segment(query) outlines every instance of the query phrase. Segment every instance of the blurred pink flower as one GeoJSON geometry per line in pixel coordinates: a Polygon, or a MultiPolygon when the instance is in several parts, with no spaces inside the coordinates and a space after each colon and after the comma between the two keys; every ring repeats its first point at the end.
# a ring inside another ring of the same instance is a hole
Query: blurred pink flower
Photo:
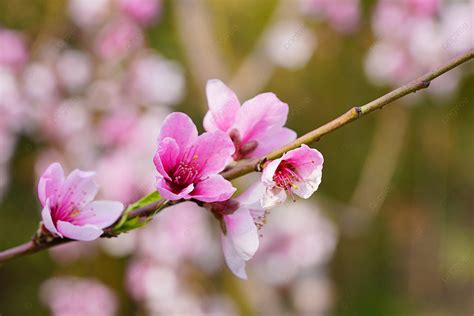
{"type": "Polygon", "coordinates": [[[318,42],[315,33],[310,29],[305,26],[303,22],[291,19],[292,20],[281,20],[271,26],[266,34],[265,45],[265,49],[266,53],[273,63],[281,67],[294,70],[303,68],[309,61],[317,47],[318,42]]]}
{"type": "Polygon", "coordinates": [[[249,158],[260,157],[292,141],[296,138],[296,133],[288,128],[283,127],[286,122],[288,113],[288,105],[279,100],[275,94],[271,93],[262,93],[247,101],[241,106],[236,94],[222,82],[220,80],[214,79],[207,82],[206,90],[209,108],[209,110],[204,119],[203,125],[208,132],[217,131],[222,131],[228,133],[234,144],[235,148],[234,159],[237,160],[244,158],[249,158]]]}
{"type": "Polygon", "coordinates": [[[117,258],[126,257],[136,252],[137,248],[137,240],[138,230],[133,230],[135,231],[130,231],[126,233],[121,234],[114,238],[103,238],[99,240],[102,249],[110,256],[117,257],[117,258]]]}
{"type": "Polygon", "coordinates": [[[77,0],[69,0],[68,9],[69,9],[69,13],[74,23],[80,27],[85,28],[91,28],[96,27],[102,23],[106,17],[109,12],[110,4],[111,0],[95,0],[91,1],[77,0]]]}
{"type": "Polygon", "coordinates": [[[135,201],[144,195],[155,189],[155,178],[148,176],[154,173],[155,169],[153,162],[150,159],[154,154],[156,150],[155,142],[159,133],[159,124],[156,124],[157,121],[162,121],[166,113],[161,109],[149,110],[145,113],[139,116],[135,113],[117,109],[100,126],[98,133],[99,143],[107,146],[107,152],[102,155],[97,163],[98,181],[102,188],[102,192],[108,197],[126,202],[131,202],[135,201]]]}
{"type": "Polygon", "coordinates": [[[136,49],[143,45],[143,32],[137,25],[130,20],[123,18],[110,22],[100,33],[96,39],[96,52],[102,59],[107,60],[111,59],[112,61],[121,59],[126,57],[136,49]]]}
{"type": "Polygon", "coordinates": [[[236,315],[233,305],[229,305],[223,296],[209,297],[195,291],[186,278],[174,268],[144,260],[140,260],[132,263],[127,270],[126,277],[126,284],[127,288],[135,300],[139,301],[141,306],[147,311],[146,315],[236,315]]]}
{"type": "Polygon", "coordinates": [[[148,25],[155,21],[156,17],[159,15],[161,8],[161,0],[120,0],[120,6],[123,12],[133,19],[138,23],[142,25],[148,25]]]}
{"type": "Polygon", "coordinates": [[[266,191],[261,201],[263,207],[268,208],[286,200],[287,192],[293,199],[295,194],[305,199],[309,198],[318,188],[321,181],[323,164],[324,160],[322,154],[318,151],[305,145],[285,153],[281,158],[271,161],[264,169],[262,175],[262,182],[266,187],[266,191]]]}
{"type": "Polygon", "coordinates": [[[414,24],[424,20],[434,18],[439,11],[440,7],[440,0],[382,0],[377,3],[375,11],[372,17],[372,23],[374,31],[378,36],[388,38],[395,38],[403,41],[410,37],[410,33],[414,24]]]}
{"type": "Polygon", "coordinates": [[[162,126],[158,140],[158,148],[153,160],[158,173],[156,186],[162,197],[169,200],[190,199],[191,198],[205,202],[223,201],[229,199],[236,190],[231,183],[218,174],[223,170],[234,152],[234,147],[228,136],[220,130],[205,133],[199,136],[196,127],[190,118],[184,113],[175,112],[167,116],[162,126]]]}
{"type": "Polygon", "coordinates": [[[21,92],[21,85],[13,69],[0,66],[0,130],[12,136],[18,131],[25,126],[27,119],[29,109],[26,105],[21,92]]]}
{"type": "Polygon", "coordinates": [[[258,182],[251,186],[243,193],[234,200],[238,203],[238,208],[234,211],[224,210],[229,213],[222,213],[223,232],[221,234],[222,248],[226,262],[231,271],[237,276],[242,279],[247,279],[247,275],[245,270],[246,262],[252,258],[258,249],[259,243],[259,236],[258,229],[260,229],[265,221],[266,212],[262,207],[260,201],[264,191],[264,187],[258,182]]]}
{"type": "Polygon", "coordinates": [[[21,33],[5,29],[0,29],[0,66],[10,67],[15,70],[20,69],[28,60],[28,52],[23,37],[21,33]]]}
{"type": "Polygon", "coordinates": [[[326,9],[326,15],[331,24],[334,29],[340,32],[345,33],[349,33],[354,32],[357,28],[359,24],[360,20],[360,5],[359,0],[338,0],[340,1],[329,0],[326,9]]]}
{"type": "Polygon", "coordinates": [[[441,7],[441,0],[404,0],[405,3],[411,11],[420,16],[434,16],[439,13],[439,11],[441,7]]]}
{"type": "MultiPolygon", "coordinates": [[[[425,72],[459,54],[464,52],[473,47],[474,39],[471,27],[473,0],[467,0],[452,2],[443,2],[439,0],[380,0],[377,5],[372,20],[372,27],[377,39],[369,51],[365,63],[365,70],[370,80],[377,85],[383,85],[398,86],[412,80],[425,72]]],[[[451,95],[457,88],[461,78],[462,72],[458,70],[442,76],[440,81],[435,82],[427,92],[435,96],[434,101],[444,100],[439,96],[445,97],[451,95]]],[[[412,102],[418,98],[412,97],[403,101],[412,102]]]]}
{"type": "Polygon", "coordinates": [[[337,32],[348,33],[355,31],[359,25],[360,17],[360,0],[300,0],[300,7],[303,13],[308,13],[327,20],[328,22],[337,32]]]}
{"type": "Polygon", "coordinates": [[[89,56],[80,50],[69,49],[62,52],[59,57],[56,65],[56,69],[59,83],[70,92],[76,92],[82,88],[88,83],[92,76],[92,62],[89,56]]]}
{"type": "Polygon", "coordinates": [[[94,172],[86,172],[75,169],[66,179],[62,168],[59,163],[53,163],[47,169],[40,178],[38,186],[38,196],[43,208],[42,213],[42,220],[45,227],[49,232],[56,236],[65,237],[78,240],[88,241],[96,239],[103,233],[102,229],[111,225],[120,217],[123,209],[122,203],[114,201],[93,201],[93,200],[99,189],[93,180],[94,172]]]}
{"type": "Polygon", "coordinates": [[[127,110],[117,110],[106,116],[100,121],[97,131],[100,143],[106,146],[114,147],[126,144],[130,139],[131,134],[138,124],[140,119],[137,114],[133,111],[127,110]]]}
{"type": "Polygon", "coordinates": [[[318,205],[305,201],[277,207],[272,209],[271,218],[268,222],[260,231],[261,235],[259,249],[249,266],[254,275],[266,283],[273,284],[283,284],[291,282],[299,275],[306,273],[324,272],[325,266],[332,257],[337,244],[338,233],[333,222],[322,213],[318,205]]]}
{"type": "Polygon", "coordinates": [[[400,85],[416,77],[418,69],[411,59],[409,53],[405,47],[399,45],[395,42],[387,41],[379,41],[372,46],[369,50],[365,62],[365,70],[368,77],[375,83],[379,85],[389,85],[387,84],[400,85]]]}
{"type": "Polygon", "coordinates": [[[209,220],[210,217],[206,210],[193,202],[183,202],[165,209],[160,212],[152,221],[149,225],[138,231],[137,241],[139,252],[142,257],[150,259],[162,265],[176,266],[181,265],[186,262],[193,262],[206,269],[213,266],[216,267],[219,263],[219,256],[209,220]],[[199,243],[195,242],[199,239],[199,243]]]}
{"type": "Polygon", "coordinates": [[[45,63],[38,62],[34,62],[27,65],[23,74],[23,88],[25,93],[31,101],[29,102],[37,102],[46,104],[52,102],[52,100],[56,98],[57,94],[57,80],[55,75],[54,70],[49,64],[45,63]]]}
{"type": "Polygon", "coordinates": [[[74,277],[58,277],[47,280],[41,287],[40,296],[43,303],[48,306],[53,316],[112,316],[116,314],[117,310],[117,299],[115,295],[110,289],[100,282],[92,279],[82,279],[74,277]]]}
{"type": "Polygon", "coordinates": [[[88,242],[89,243],[79,242],[73,242],[60,245],[59,246],[50,248],[49,251],[50,256],[57,262],[61,264],[67,265],[81,259],[89,259],[93,257],[98,253],[97,244],[88,242]]]}
{"type": "Polygon", "coordinates": [[[183,71],[179,64],[173,61],[168,60],[156,54],[147,54],[134,59],[129,76],[130,83],[127,85],[129,92],[136,101],[148,105],[171,105],[175,104],[181,100],[185,91],[185,80],[183,71]]]}

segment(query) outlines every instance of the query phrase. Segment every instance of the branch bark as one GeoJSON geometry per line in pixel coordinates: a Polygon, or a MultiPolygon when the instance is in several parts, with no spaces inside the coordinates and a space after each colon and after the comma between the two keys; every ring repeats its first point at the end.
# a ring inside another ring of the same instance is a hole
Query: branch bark
{"type": "MultiPolygon", "coordinates": [[[[299,147],[303,144],[308,144],[319,140],[324,136],[357,119],[376,110],[382,109],[386,105],[407,95],[429,87],[431,81],[458,66],[474,58],[474,49],[472,49],[465,54],[449,62],[397,89],[362,106],[357,106],[352,108],[340,116],[316,129],[300,137],[293,142],[259,159],[254,159],[245,161],[226,171],[221,173],[226,179],[231,180],[256,171],[260,171],[264,161],[270,160],[278,158],[286,152],[299,147]]],[[[0,264],[22,256],[34,253],[61,244],[71,241],[67,239],[55,238],[42,242],[37,242],[35,238],[33,240],[19,246],[0,252],[0,264]]],[[[154,213],[161,206],[160,202],[155,202],[133,211],[128,218],[137,217],[145,217],[154,213]]],[[[102,237],[110,237],[106,229],[102,237]]]]}

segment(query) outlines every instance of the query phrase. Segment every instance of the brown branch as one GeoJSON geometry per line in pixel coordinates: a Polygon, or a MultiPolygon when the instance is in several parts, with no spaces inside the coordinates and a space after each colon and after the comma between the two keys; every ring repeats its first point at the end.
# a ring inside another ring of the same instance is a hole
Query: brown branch
{"type": "MultiPolygon", "coordinates": [[[[299,147],[303,144],[308,144],[318,140],[324,136],[353,121],[369,113],[382,108],[386,105],[407,95],[429,87],[431,81],[454,68],[466,62],[474,57],[474,48],[465,54],[403,86],[371,102],[359,107],[354,107],[335,119],[312,131],[302,136],[291,143],[259,159],[254,159],[245,161],[226,171],[221,173],[226,179],[231,180],[255,171],[261,170],[261,165],[263,161],[274,159],[279,157],[288,151],[299,147]]],[[[30,254],[70,241],[67,239],[54,238],[42,242],[38,242],[36,237],[34,240],[13,248],[0,252],[0,263],[8,261],[15,258],[30,254]]],[[[164,201],[159,201],[134,210],[129,214],[129,218],[140,217],[145,217],[151,215],[164,204],[164,201]]],[[[108,229],[106,229],[102,237],[111,237],[110,232],[113,226],[108,229]]]]}
{"type": "Polygon", "coordinates": [[[373,111],[381,109],[386,105],[407,95],[429,87],[431,81],[436,78],[473,58],[474,58],[474,49],[463,55],[403,86],[377,99],[359,107],[354,107],[335,119],[316,129],[300,137],[293,142],[275,151],[260,159],[244,162],[227,171],[222,174],[226,179],[234,179],[249,173],[259,168],[259,161],[269,160],[274,159],[279,157],[288,151],[299,147],[303,144],[308,144],[317,141],[326,135],[351,122],[373,111]]]}

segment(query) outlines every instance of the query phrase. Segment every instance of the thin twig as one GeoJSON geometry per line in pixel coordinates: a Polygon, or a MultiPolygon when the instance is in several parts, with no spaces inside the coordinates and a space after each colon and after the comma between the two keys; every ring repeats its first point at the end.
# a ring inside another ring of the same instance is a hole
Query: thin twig
{"type": "MultiPolygon", "coordinates": [[[[466,62],[474,57],[474,48],[465,54],[403,86],[377,99],[359,107],[354,107],[335,119],[316,129],[302,136],[291,143],[269,154],[264,158],[271,160],[279,157],[288,151],[299,147],[303,144],[308,144],[319,140],[324,136],[349,123],[373,111],[381,109],[386,105],[407,95],[429,87],[431,81],[454,68],[466,62]]],[[[234,179],[254,171],[258,167],[258,163],[262,159],[255,159],[240,164],[222,174],[226,179],[234,179]]]]}
{"type": "MultiPolygon", "coordinates": [[[[276,159],[288,151],[299,147],[303,144],[308,144],[318,140],[324,136],[353,121],[369,113],[382,108],[386,105],[409,94],[429,87],[431,81],[454,68],[466,62],[474,57],[474,48],[465,54],[403,86],[371,102],[359,107],[354,107],[335,119],[297,139],[293,142],[259,159],[254,159],[243,162],[224,172],[222,174],[226,179],[231,180],[247,174],[261,169],[262,162],[267,160],[276,159]]],[[[19,246],[0,252],[0,263],[2,263],[19,257],[37,252],[69,241],[66,239],[54,238],[42,243],[37,243],[33,240],[19,246]]],[[[155,202],[135,210],[130,214],[129,218],[147,216],[151,214],[159,207],[161,202],[155,202]]],[[[107,229],[102,237],[110,237],[107,233],[107,229]]]]}

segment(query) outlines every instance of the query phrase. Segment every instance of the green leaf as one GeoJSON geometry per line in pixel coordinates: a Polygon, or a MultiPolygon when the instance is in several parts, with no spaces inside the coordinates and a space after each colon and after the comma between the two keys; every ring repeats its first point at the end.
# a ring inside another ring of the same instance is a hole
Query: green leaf
{"type": "Polygon", "coordinates": [[[160,194],[156,191],[155,191],[151,193],[142,198],[138,201],[132,204],[127,208],[127,212],[134,210],[152,203],[157,202],[161,199],[160,194]]]}
{"type": "Polygon", "coordinates": [[[119,234],[124,233],[137,228],[144,226],[148,221],[145,220],[137,217],[133,218],[127,219],[119,226],[114,227],[113,232],[115,234],[119,234]]]}
{"type": "Polygon", "coordinates": [[[127,224],[131,228],[125,231],[135,228],[139,227],[144,225],[145,223],[141,221],[137,218],[132,219],[128,219],[128,214],[132,211],[150,204],[157,202],[161,199],[160,194],[156,191],[154,191],[132,204],[130,204],[124,212],[118,224],[114,227],[114,231],[117,230],[121,230],[123,226],[127,224]],[[138,226],[133,226],[139,224],[137,223],[141,224],[138,226]]]}

